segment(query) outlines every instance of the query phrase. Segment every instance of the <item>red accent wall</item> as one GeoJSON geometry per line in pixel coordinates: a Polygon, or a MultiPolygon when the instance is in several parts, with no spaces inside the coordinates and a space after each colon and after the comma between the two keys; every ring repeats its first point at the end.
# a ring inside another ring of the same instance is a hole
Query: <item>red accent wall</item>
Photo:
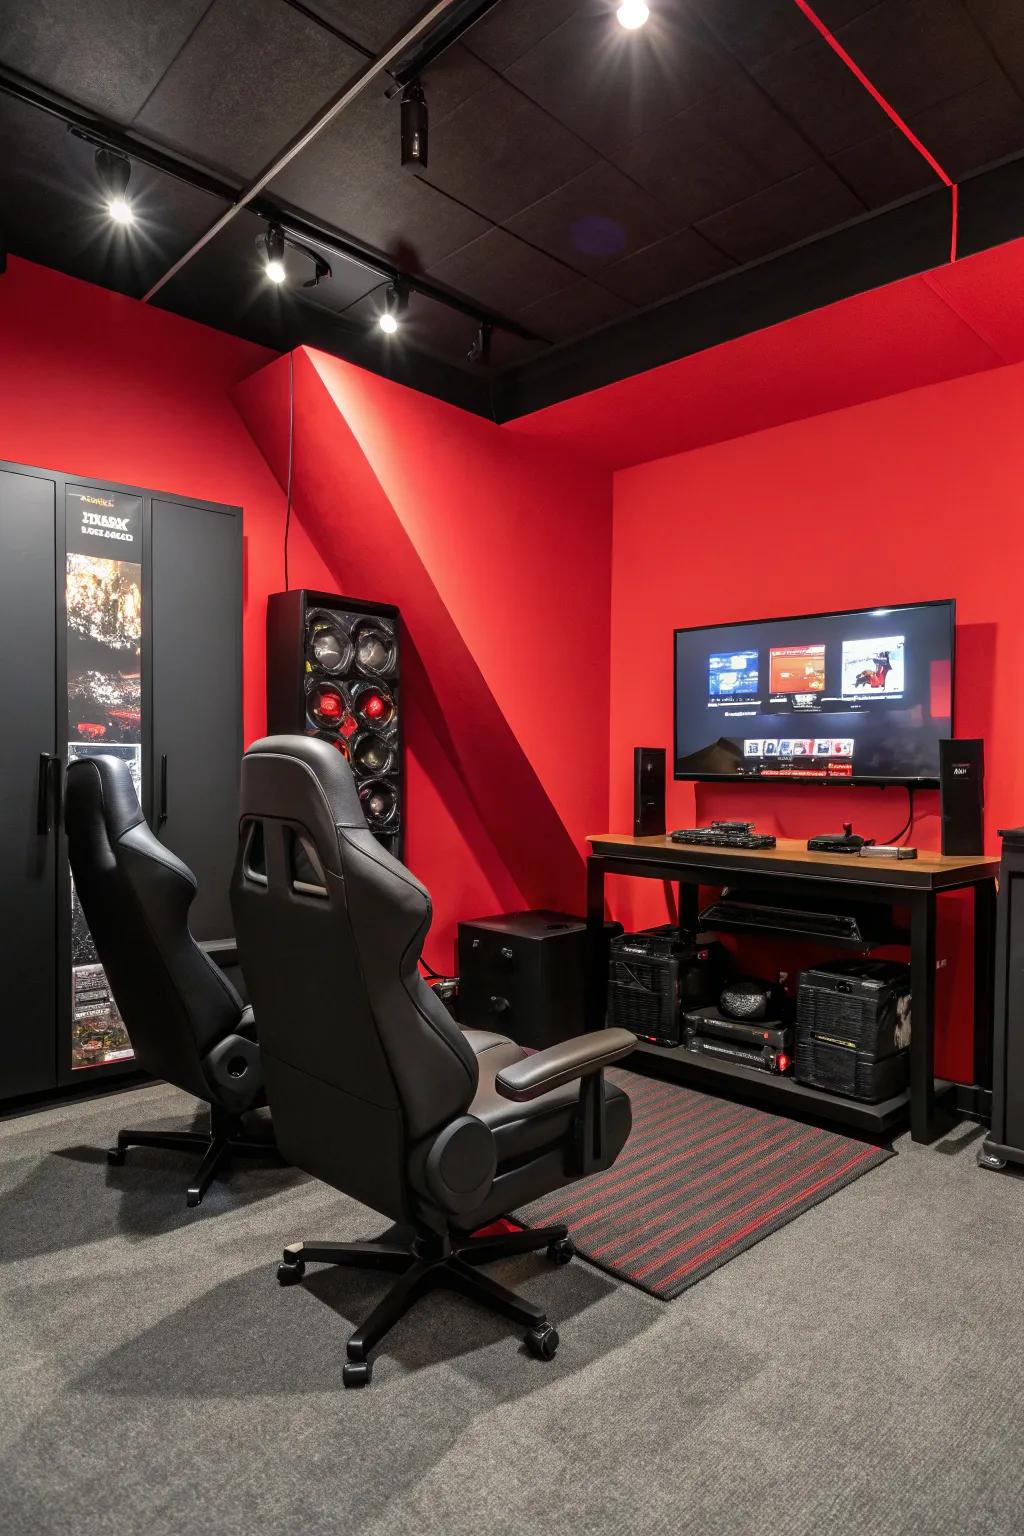
{"type": "MultiPolygon", "coordinates": [[[[0,459],[243,506],[245,551],[244,668],[244,735],[247,742],[263,734],[265,719],[265,609],[267,592],[283,585],[282,548],[285,497],[231,402],[229,391],[248,374],[264,366],[273,355],[265,349],[13,256],[0,283],[0,459]]],[[[292,581],[321,586],[332,579],[299,526],[292,525],[292,581]]]]}
{"type": "MultiPolygon", "coordinates": [[[[608,818],[607,725],[610,583],[611,477],[555,445],[521,441],[500,427],[322,353],[302,349],[294,355],[295,415],[294,496],[302,523],[332,574],[334,590],[399,604],[409,640],[405,674],[408,769],[407,862],[431,889],[436,913],[426,958],[439,969],[452,965],[456,921],[504,910],[545,906],[577,912],[583,908],[585,837],[608,818]]],[[[241,385],[234,398],[279,478],[286,476],[288,363],[282,358],[241,385]]]]}
{"type": "MultiPolygon", "coordinates": [[[[672,727],[671,633],[674,627],[955,596],[957,603],[956,734],[986,738],[986,849],[998,852],[997,827],[1019,824],[1024,814],[1024,710],[1020,704],[1024,635],[1020,571],[1024,540],[1020,510],[1024,468],[1024,366],[1016,365],[942,383],[623,470],[615,474],[611,648],[611,826],[626,828],[631,808],[630,749],[638,743],[670,746],[672,727]],[[642,667],[637,665],[637,633],[649,634],[642,667]],[[793,528],[803,530],[794,552],[793,528]]],[[[904,824],[907,802],[905,790],[671,784],[667,800],[670,827],[741,815],[778,834],[802,838],[852,818],[858,830],[886,841],[904,824]]],[[[957,927],[964,917],[950,901],[940,946],[940,982],[945,998],[938,1051],[939,1073],[971,1080],[970,958],[957,927]]],[[[620,882],[615,913],[625,921],[663,921],[664,901],[648,883],[620,882]]],[[[938,794],[921,793],[912,841],[925,849],[939,844],[938,794]]]]}

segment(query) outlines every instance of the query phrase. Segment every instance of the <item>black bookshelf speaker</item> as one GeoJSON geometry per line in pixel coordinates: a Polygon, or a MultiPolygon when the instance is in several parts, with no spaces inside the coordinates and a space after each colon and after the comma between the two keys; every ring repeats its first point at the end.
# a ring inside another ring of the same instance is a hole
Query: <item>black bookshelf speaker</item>
{"type": "Polygon", "coordinates": [[[983,850],[984,762],[983,739],[946,739],[939,742],[940,763],[941,851],[943,855],[958,856],[982,855],[983,850]]]}
{"type": "Polygon", "coordinates": [[[665,833],[666,753],[665,748],[635,747],[634,752],[634,803],[633,836],[653,836],[665,833]]]}
{"type": "Polygon", "coordinates": [[[405,787],[403,760],[399,614],[395,607],[319,592],[297,589],[269,595],[267,618],[267,713],[269,734],[311,733],[327,741],[350,762],[369,828],[394,857],[402,858],[405,787]]]}

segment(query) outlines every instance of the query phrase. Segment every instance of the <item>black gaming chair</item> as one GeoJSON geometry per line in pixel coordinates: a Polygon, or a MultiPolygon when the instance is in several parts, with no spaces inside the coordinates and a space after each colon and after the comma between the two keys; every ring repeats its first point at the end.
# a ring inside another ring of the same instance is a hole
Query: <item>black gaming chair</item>
{"type": "Polygon", "coordinates": [[[254,743],[243,760],[240,847],[231,894],[241,958],[260,1023],[261,1048],[278,1143],[286,1159],[393,1220],[399,1231],[372,1243],[297,1242],[287,1247],[277,1275],[284,1285],[301,1279],[307,1261],[389,1269],[402,1276],[348,1342],[345,1386],[369,1382],[371,1350],[419,1296],[440,1286],[462,1293],[527,1327],[526,1345],[541,1358],[553,1357],[559,1338],[541,1310],[479,1272],[482,1262],[544,1248],[555,1261],[566,1261],[573,1251],[564,1226],[472,1238],[471,1234],[519,1206],[614,1161],[630,1132],[628,1096],[604,1082],[602,1069],[634,1048],[635,1038],[621,1028],[594,1032],[531,1055],[501,1035],[460,1030],[420,976],[417,962],[432,918],[428,891],[369,833],[348,763],[327,743],[304,736],[277,736],[254,743]]]}
{"type": "Polygon", "coordinates": [[[262,1069],[251,1007],[246,1008],[226,977],[192,939],[187,916],[198,885],[192,871],[154,836],[145,820],[126,763],[109,755],[70,762],[66,777],[65,819],[71,868],[79,900],[139,1066],[210,1104],[210,1133],[122,1130],[107,1157],[112,1164],[124,1163],[126,1147],[202,1148],[204,1155],[188,1188],[187,1205],[196,1206],[222,1165],[233,1155],[277,1156],[272,1142],[247,1139],[241,1115],[265,1101],[262,1069]]]}

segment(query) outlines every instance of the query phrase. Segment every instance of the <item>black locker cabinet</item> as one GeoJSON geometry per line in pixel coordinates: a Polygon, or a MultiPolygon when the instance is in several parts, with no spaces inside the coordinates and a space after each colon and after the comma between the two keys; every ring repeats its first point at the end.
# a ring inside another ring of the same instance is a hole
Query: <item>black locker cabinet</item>
{"type": "Polygon", "coordinates": [[[0,1100],[130,1071],[131,1053],[73,893],[61,823],[61,785],[67,758],[110,751],[129,763],[145,812],[161,838],[196,870],[201,890],[192,910],[192,928],[199,941],[227,941],[231,932],[227,893],[235,846],[241,731],[241,510],[10,464],[0,466],[0,662],[5,688],[0,759],[0,969],[6,985],[0,1044],[0,1100]]]}
{"type": "Polygon", "coordinates": [[[1009,1162],[1024,1165],[1024,827],[1001,832],[1002,848],[997,904],[993,1060],[993,1095],[991,1132],[978,1153],[978,1163],[985,1168],[1001,1169],[1009,1162]]]}

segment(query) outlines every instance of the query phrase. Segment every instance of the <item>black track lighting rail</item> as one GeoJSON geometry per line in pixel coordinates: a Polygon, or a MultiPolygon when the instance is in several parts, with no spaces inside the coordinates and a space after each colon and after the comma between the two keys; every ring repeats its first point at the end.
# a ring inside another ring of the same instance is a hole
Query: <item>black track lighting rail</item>
{"type": "Polygon", "coordinates": [[[461,0],[418,40],[407,52],[400,54],[388,70],[395,84],[385,93],[390,97],[419,77],[421,73],[497,5],[500,0],[461,0]]]}
{"type": "MultiPolygon", "coordinates": [[[[73,134],[96,147],[111,149],[136,162],[229,204],[234,204],[242,191],[241,185],[223,179],[199,164],[147,142],[106,119],[84,112],[76,105],[7,68],[0,68],[0,92],[61,121],[73,134]]],[[[322,246],[332,254],[359,265],[379,276],[382,282],[404,283],[408,290],[476,321],[528,341],[549,344],[546,338],[493,310],[474,304],[430,280],[407,273],[373,249],[281,201],[263,195],[250,201],[249,210],[270,225],[277,225],[299,240],[322,246]]]]}

